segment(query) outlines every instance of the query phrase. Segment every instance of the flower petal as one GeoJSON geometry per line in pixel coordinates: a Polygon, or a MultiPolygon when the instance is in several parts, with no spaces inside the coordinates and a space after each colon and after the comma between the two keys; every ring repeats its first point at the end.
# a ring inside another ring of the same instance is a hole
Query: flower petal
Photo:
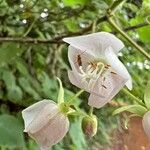
{"type": "Polygon", "coordinates": [[[89,98],[88,104],[93,107],[97,108],[101,108],[102,107],[112,99],[120,90],[125,85],[126,79],[125,79],[118,75],[113,75],[113,74],[111,75],[104,80],[109,80],[105,83],[104,84],[106,88],[105,88],[101,86],[100,85],[99,91],[103,97],[101,97],[95,94],[91,93],[91,94],[89,98]]]}
{"type": "Polygon", "coordinates": [[[146,134],[150,139],[150,111],[149,111],[146,113],[145,114],[142,121],[143,127],[146,134]]]}
{"type": "Polygon", "coordinates": [[[41,149],[42,150],[46,150],[52,146],[56,144],[60,141],[61,141],[68,131],[69,129],[69,122],[68,117],[61,113],[59,113],[49,120],[49,122],[40,130],[33,134],[29,133],[29,134],[39,145],[41,149]]]}
{"type": "Polygon", "coordinates": [[[126,79],[127,79],[126,86],[129,87],[127,88],[131,90],[132,88],[132,81],[131,77],[126,68],[118,58],[116,54],[115,54],[113,49],[112,47],[108,47],[105,52],[105,56],[107,61],[119,75],[126,79]]]}
{"type": "Polygon", "coordinates": [[[120,40],[112,34],[105,32],[97,32],[99,33],[88,34],[90,35],[86,35],[74,37],[71,37],[65,38],[62,40],[74,47],[83,51],[87,51],[90,54],[96,57],[100,57],[103,53],[107,47],[111,46],[116,54],[117,53],[124,47],[124,45],[121,40],[120,40]]]}
{"type": "Polygon", "coordinates": [[[86,91],[90,93],[93,93],[99,96],[99,97],[103,97],[101,94],[101,92],[100,94],[96,85],[95,87],[95,83],[97,85],[97,83],[96,83],[97,81],[93,81],[94,83],[93,82],[94,86],[92,87],[93,86],[89,87],[88,88],[88,83],[86,82],[82,82],[81,76],[78,75],[80,74],[74,74],[76,73],[72,71],[68,71],[68,76],[71,83],[76,86],[80,88],[85,90],[86,91]]]}
{"type": "Polygon", "coordinates": [[[25,123],[25,128],[24,132],[29,132],[29,130],[32,134],[33,133],[37,131],[44,126],[45,126],[45,125],[49,120],[52,117],[57,113],[58,113],[58,108],[55,102],[54,102],[50,100],[44,100],[39,102],[38,102],[34,104],[22,111],[22,115],[25,123]]]}
{"type": "Polygon", "coordinates": [[[82,51],[74,47],[70,46],[69,45],[68,52],[68,57],[71,67],[73,71],[80,72],[79,70],[78,59],[78,55],[80,55],[82,66],[83,67],[84,67],[89,63],[87,62],[92,62],[94,59],[94,57],[86,52],[87,51],[82,51]]]}

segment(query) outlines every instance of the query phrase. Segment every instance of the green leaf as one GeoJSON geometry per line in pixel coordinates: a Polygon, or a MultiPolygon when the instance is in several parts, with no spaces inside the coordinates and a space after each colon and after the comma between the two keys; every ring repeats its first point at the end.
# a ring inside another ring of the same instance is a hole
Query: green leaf
{"type": "Polygon", "coordinates": [[[140,39],[144,42],[150,42],[150,25],[139,29],[138,28],[138,33],[140,37],[140,39]]]}
{"type": "Polygon", "coordinates": [[[72,123],[70,129],[69,134],[71,138],[72,142],[74,145],[72,147],[76,150],[85,150],[86,149],[85,146],[86,148],[86,143],[83,132],[82,133],[81,124],[81,119],[79,120],[80,119],[76,119],[75,122],[72,123]]]}
{"type": "Polygon", "coordinates": [[[15,79],[16,81],[15,77],[11,71],[3,68],[1,71],[2,73],[2,80],[4,81],[7,88],[7,89],[11,89],[16,86],[15,79]]]}
{"type": "Polygon", "coordinates": [[[16,81],[15,81],[16,79],[12,72],[11,71],[4,68],[2,68],[0,69],[1,77],[1,78],[5,83],[7,90],[7,96],[9,100],[14,101],[22,100],[22,98],[23,94],[21,89],[20,87],[16,85],[16,81]]]}
{"type": "Polygon", "coordinates": [[[13,101],[17,101],[22,100],[23,93],[22,92],[21,88],[18,86],[14,86],[13,88],[9,89],[8,90],[8,91],[7,95],[9,100],[13,101]]]}
{"type": "Polygon", "coordinates": [[[67,19],[69,20],[65,20],[64,23],[67,28],[70,32],[78,32],[80,28],[79,27],[78,23],[74,20],[72,19],[67,19]]]}
{"type": "Polygon", "coordinates": [[[34,90],[30,83],[26,78],[22,77],[19,78],[19,83],[21,87],[22,87],[24,91],[33,96],[33,98],[37,100],[41,98],[40,97],[38,93],[34,90]]]}
{"type": "Polygon", "coordinates": [[[21,48],[15,43],[6,43],[2,44],[2,45],[0,49],[0,66],[3,65],[7,64],[8,63],[14,59],[15,59],[15,57],[19,55],[23,52],[23,48],[21,48]]]}
{"type": "Polygon", "coordinates": [[[65,102],[64,101],[64,91],[61,80],[57,77],[57,79],[59,83],[59,88],[58,99],[57,97],[58,104],[65,102]]]}
{"type": "Polygon", "coordinates": [[[41,85],[40,84],[41,88],[42,92],[43,92],[45,97],[51,99],[56,100],[57,98],[57,90],[58,88],[56,80],[50,79],[50,78],[46,72],[42,71],[43,72],[38,73],[37,78],[38,76],[38,81],[40,81],[41,85]]]}
{"type": "Polygon", "coordinates": [[[0,138],[1,136],[0,141],[0,146],[5,146],[11,149],[18,149],[18,150],[20,149],[25,150],[26,148],[25,149],[25,144],[23,134],[23,127],[21,123],[18,119],[13,116],[9,115],[0,115],[0,138]]]}
{"type": "Polygon", "coordinates": [[[150,80],[147,85],[145,90],[144,99],[145,104],[149,110],[150,108],[150,80]]]}
{"type": "Polygon", "coordinates": [[[148,110],[144,107],[140,105],[135,105],[137,104],[133,105],[130,105],[121,107],[117,109],[113,112],[113,116],[114,115],[118,114],[124,111],[127,111],[138,115],[142,117],[143,117],[143,116],[148,110]]]}
{"type": "Polygon", "coordinates": [[[89,0],[63,0],[64,5],[66,6],[70,6],[73,7],[71,6],[81,5],[85,5],[91,1],[89,0]]]}

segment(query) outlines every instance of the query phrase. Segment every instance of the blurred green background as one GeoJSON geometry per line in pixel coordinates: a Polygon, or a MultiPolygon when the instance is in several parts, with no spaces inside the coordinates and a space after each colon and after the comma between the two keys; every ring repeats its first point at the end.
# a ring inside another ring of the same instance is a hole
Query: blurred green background
{"type": "MultiPolygon", "coordinates": [[[[111,27],[106,18],[107,9],[111,6],[114,1],[112,0],[28,0],[0,0],[0,144],[1,150],[38,150],[36,143],[23,133],[23,122],[21,114],[21,111],[28,106],[42,99],[51,99],[56,100],[58,88],[58,84],[55,77],[58,76],[62,81],[65,88],[65,95],[66,99],[70,97],[79,90],[69,82],[67,75],[67,70],[70,68],[68,63],[67,52],[67,45],[61,41],[63,37],[73,36],[102,31],[111,32],[115,34],[125,43],[126,47],[119,53],[119,57],[124,63],[131,74],[133,79],[133,89],[132,93],[139,97],[143,98],[144,89],[150,76],[150,61],[136,49],[132,46],[119,34],[111,27]]],[[[112,142],[113,136],[112,137],[113,132],[116,128],[120,128],[120,121],[119,116],[112,116],[113,109],[117,108],[115,104],[112,103],[99,110],[94,110],[94,112],[98,117],[99,126],[97,135],[94,138],[90,139],[83,135],[81,128],[81,118],[74,117],[70,118],[71,123],[69,132],[62,142],[61,142],[52,148],[54,150],[93,150],[108,149],[112,142]]],[[[115,13],[115,22],[135,41],[150,54],[150,0],[128,0],[118,7],[115,13]]],[[[88,107],[87,103],[88,97],[88,93],[84,93],[77,101],[76,105],[85,111],[88,111],[88,107]]],[[[132,103],[131,99],[121,92],[114,98],[118,105],[124,103],[132,103]]]]}

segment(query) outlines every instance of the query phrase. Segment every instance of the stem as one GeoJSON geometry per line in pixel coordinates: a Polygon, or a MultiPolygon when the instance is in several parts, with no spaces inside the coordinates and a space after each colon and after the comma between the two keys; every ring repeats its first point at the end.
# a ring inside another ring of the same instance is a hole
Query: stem
{"type": "Polygon", "coordinates": [[[84,91],[83,89],[81,90],[72,97],[67,103],[69,105],[71,105],[77,97],[81,95],[84,91]]]}
{"type": "Polygon", "coordinates": [[[93,114],[93,112],[94,108],[92,107],[90,107],[89,114],[91,117],[93,114]]]}
{"type": "Polygon", "coordinates": [[[24,33],[23,37],[26,37],[32,29],[37,19],[35,18],[32,23],[29,27],[27,31],[24,33]]]}
{"type": "Polygon", "coordinates": [[[110,12],[115,12],[117,8],[120,4],[125,2],[127,0],[117,0],[111,5],[112,6],[108,9],[112,11],[110,12]]]}
{"type": "Polygon", "coordinates": [[[138,98],[126,89],[124,88],[121,90],[130,97],[136,101],[136,102],[145,107],[145,106],[141,99],[138,98]]]}
{"type": "Polygon", "coordinates": [[[108,21],[121,35],[130,43],[137,49],[145,56],[150,60],[150,55],[141,47],[128,36],[122,29],[118,27],[118,26],[113,20],[111,16],[108,16],[108,21]]]}

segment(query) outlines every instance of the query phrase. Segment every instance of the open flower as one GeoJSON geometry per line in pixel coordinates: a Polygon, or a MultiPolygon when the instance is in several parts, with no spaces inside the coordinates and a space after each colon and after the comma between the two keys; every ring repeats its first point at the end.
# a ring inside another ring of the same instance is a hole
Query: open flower
{"type": "Polygon", "coordinates": [[[74,37],[64,38],[63,40],[71,45],[69,45],[68,55],[72,70],[68,72],[69,78],[72,84],[76,85],[77,87],[82,88],[91,93],[90,95],[88,104],[91,106],[98,108],[102,107],[116,95],[125,84],[129,89],[132,89],[132,80],[130,75],[123,64],[120,61],[117,56],[118,52],[124,47],[124,44],[118,38],[113,35],[109,33],[103,32],[98,32],[100,33],[95,33],[87,35],[74,37]]]}
{"type": "Polygon", "coordinates": [[[68,110],[66,106],[65,108],[65,103],[63,103],[63,89],[60,80],[59,81],[61,86],[58,98],[59,102],[59,104],[57,104],[53,101],[49,100],[43,100],[34,104],[22,111],[22,115],[25,123],[25,127],[24,132],[27,132],[29,135],[31,137],[38,143],[41,149],[42,150],[46,150],[52,146],[60,141],[65,136],[69,129],[69,122],[68,118],[66,114],[69,109],[68,110]]]}

